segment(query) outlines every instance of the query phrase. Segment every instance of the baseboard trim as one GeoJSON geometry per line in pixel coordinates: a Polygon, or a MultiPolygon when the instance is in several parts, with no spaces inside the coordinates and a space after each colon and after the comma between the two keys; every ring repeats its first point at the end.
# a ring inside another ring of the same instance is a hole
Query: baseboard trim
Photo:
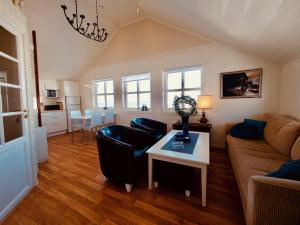
{"type": "Polygon", "coordinates": [[[29,193],[33,188],[33,186],[27,185],[6,207],[1,213],[0,211],[0,223],[4,221],[14,210],[21,202],[29,193]]]}

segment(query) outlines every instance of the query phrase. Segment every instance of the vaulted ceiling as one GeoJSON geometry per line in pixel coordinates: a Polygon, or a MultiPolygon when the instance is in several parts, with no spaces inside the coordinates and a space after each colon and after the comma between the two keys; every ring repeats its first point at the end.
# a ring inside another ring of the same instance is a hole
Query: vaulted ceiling
{"type": "MultiPolygon", "coordinates": [[[[67,79],[78,75],[97,58],[119,28],[141,17],[151,17],[166,23],[229,45],[280,64],[300,54],[300,0],[191,0],[187,1],[179,0],[100,0],[104,8],[101,14],[101,22],[108,30],[111,35],[105,43],[99,43],[85,38],[74,31],[65,19],[60,4],[66,4],[69,8],[73,8],[74,0],[59,0],[53,1],[25,0],[25,13],[28,17],[30,29],[36,30],[38,37],[39,63],[42,77],[50,77],[60,79],[67,79]],[[141,9],[137,14],[137,8],[141,9]]],[[[81,12],[88,16],[87,20],[93,21],[95,13],[95,0],[78,0],[81,12]]]]}

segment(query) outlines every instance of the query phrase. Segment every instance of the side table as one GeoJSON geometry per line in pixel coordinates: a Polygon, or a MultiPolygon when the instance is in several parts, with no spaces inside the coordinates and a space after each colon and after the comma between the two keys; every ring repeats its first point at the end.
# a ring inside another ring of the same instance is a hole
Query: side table
{"type": "MultiPolygon", "coordinates": [[[[200,123],[189,123],[189,130],[192,131],[201,132],[205,132],[210,133],[212,126],[212,124],[208,124],[204,125],[200,123]]],[[[174,130],[182,130],[183,126],[181,122],[177,122],[172,125],[174,130]]]]}

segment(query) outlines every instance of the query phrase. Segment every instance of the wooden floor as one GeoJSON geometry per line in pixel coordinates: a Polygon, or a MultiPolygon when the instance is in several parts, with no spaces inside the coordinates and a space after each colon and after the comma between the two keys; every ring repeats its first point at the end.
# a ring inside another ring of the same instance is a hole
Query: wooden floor
{"type": "Polygon", "coordinates": [[[161,187],[150,192],[147,188],[147,179],[146,175],[134,188],[131,193],[126,193],[124,186],[120,184],[110,182],[105,182],[99,168],[98,156],[95,142],[89,145],[77,143],[72,144],[69,134],[55,137],[49,139],[49,161],[39,165],[39,183],[3,223],[3,225],[33,225],[37,224],[50,225],[103,224],[186,224],[215,225],[245,225],[239,195],[229,160],[226,154],[220,150],[211,150],[211,164],[208,168],[207,207],[201,208],[200,173],[196,173],[194,189],[190,198],[186,198],[183,192],[173,190],[168,187],[161,187]]]}

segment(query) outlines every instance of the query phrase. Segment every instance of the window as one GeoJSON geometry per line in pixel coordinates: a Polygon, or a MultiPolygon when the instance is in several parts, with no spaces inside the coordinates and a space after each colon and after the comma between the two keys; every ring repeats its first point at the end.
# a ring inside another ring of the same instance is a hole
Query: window
{"type": "Polygon", "coordinates": [[[114,87],[113,80],[111,79],[107,79],[105,80],[100,80],[94,81],[95,87],[94,92],[95,100],[95,104],[96,108],[113,107],[114,107],[114,87]]]}
{"type": "Polygon", "coordinates": [[[198,95],[201,95],[202,78],[203,68],[198,66],[199,67],[188,67],[165,71],[164,74],[164,86],[165,84],[164,91],[164,107],[165,111],[170,111],[173,107],[173,103],[175,96],[187,95],[197,100],[198,95]]]}
{"type": "Polygon", "coordinates": [[[123,79],[123,96],[124,108],[127,109],[141,109],[144,104],[149,110],[151,107],[151,77],[150,73],[145,73],[147,74],[143,74],[124,76],[123,79]]]}

